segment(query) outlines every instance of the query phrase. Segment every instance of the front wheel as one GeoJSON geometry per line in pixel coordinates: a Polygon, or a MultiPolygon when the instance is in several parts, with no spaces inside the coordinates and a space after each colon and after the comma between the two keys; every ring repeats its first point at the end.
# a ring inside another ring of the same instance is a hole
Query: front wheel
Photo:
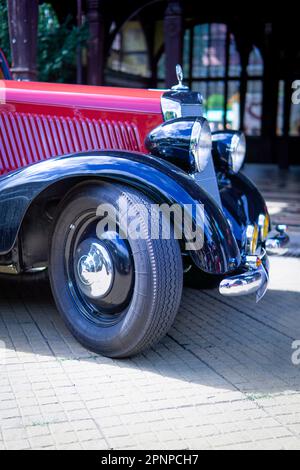
{"type": "MultiPolygon", "coordinates": [[[[67,325],[77,339],[87,348],[110,357],[127,357],[138,353],[154,344],[167,333],[173,322],[177,313],[182,295],[183,273],[181,254],[178,241],[173,239],[151,239],[149,232],[150,209],[157,208],[147,196],[133,189],[122,185],[104,183],[78,186],[66,198],[61,207],[52,238],[50,257],[50,278],[53,294],[58,308],[67,325]],[[114,207],[118,212],[118,223],[112,231],[115,222],[99,229],[99,222],[103,221],[103,214],[99,215],[99,207],[114,207]],[[129,231],[125,232],[124,219],[128,224],[128,214],[129,222],[139,226],[140,237],[133,237],[129,231]]],[[[157,223],[163,223],[160,216],[157,223]]]]}

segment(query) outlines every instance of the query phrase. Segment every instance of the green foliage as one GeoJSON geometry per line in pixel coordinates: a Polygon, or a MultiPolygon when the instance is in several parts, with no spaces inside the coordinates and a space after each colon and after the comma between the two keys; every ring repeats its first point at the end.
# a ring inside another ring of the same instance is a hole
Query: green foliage
{"type": "MultiPolygon", "coordinates": [[[[75,81],[76,75],[76,53],[78,45],[82,46],[86,43],[88,36],[88,30],[86,24],[80,28],[76,27],[72,22],[73,18],[69,15],[61,25],[51,4],[46,3],[42,3],[39,8],[38,39],[38,80],[48,82],[60,82],[71,83],[75,81]]],[[[0,0],[0,45],[10,62],[10,49],[7,14],[7,4],[6,0],[0,0]]]]}
{"type": "Polygon", "coordinates": [[[9,61],[10,61],[10,51],[9,32],[8,28],[7,7],[7,1],[5,0],[0,0],[0,47],[4,52],[9,61]]]}
{"type": "Polygon", "coordinates": [[[75,81],[76,69],[76,51],[79,44],[84,45],[88,37],[88,33],[86,25],[80,28],[72,25],[72,17],[68,16],[64,22],[60,24],[53,8],[50,4],[45,3],[40,6],[38,32],[38,60],[39,80],[50,82],[63,82],[70,83],[75,81]]]}
{"type": "Polygon", "coordinates": [[[216,110],[223,109],[224,105],[224,96],[219,94],[213,94],[209,96],[207,100],[207,108],[211,110],[216,110]]]}

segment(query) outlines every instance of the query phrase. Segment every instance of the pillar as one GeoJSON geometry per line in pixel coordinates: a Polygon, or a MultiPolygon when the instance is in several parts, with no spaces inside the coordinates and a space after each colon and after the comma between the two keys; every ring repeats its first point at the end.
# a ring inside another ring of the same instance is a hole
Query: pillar
{"type": "Polygon", "coordinates": [[[105,30],[104,16],[101,10],[103,1],[99,0],[87,0],[87,16],[89,27],[88,52],[88,84],[93,85],[102,85],[104,77],[104,52],[105,30]]]}
{"type": "Polygon", "coordinates": [[[12,58],[12,72],[15,79],[35,81],[37,77],[37,39],[38,17],[38,0],[8,0],[8,10],[9,28],[11,48],[12,58]]]}
{"type": "Polygon", "coordinates": [[[175,70],[177,64],[182,64],[183,56],[183,21],[181,3],[177,0],[169,0],[165,13],[164,20],[164,40],[165,46],[166,68],[166,86],[168,87],[177,84],[176,72],[175,70]]]}

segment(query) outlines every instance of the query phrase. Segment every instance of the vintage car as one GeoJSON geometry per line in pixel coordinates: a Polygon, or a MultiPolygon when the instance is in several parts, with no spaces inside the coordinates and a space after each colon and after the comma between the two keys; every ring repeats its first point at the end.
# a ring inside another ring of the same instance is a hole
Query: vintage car
{"type": "Polygon", "coordinates": [[[181,67],[177,67],[178,84],[170,90],[144,90],[11,81],[6,62],[2,56],[2,78],[0,85],[0,274],[22,276],[47,271],[57,308],[72,333],[87,348],[110,357],[127,357],[138,353],[151,346],[168,332],[176,316],[180,303],[184,281],[199,288],[218,284],[222,296],[255,294],[260,300],[267,290],[269,275],[268,251],[279,249],[288,242],[285,227],[277,227],[277,234],[270,235],[271,223],[265,201],[253,183],[240,172],[245,158],[245,136],[240,132],[224,131],[212,134],[208,122],[203,116],[201,95],[184,87],[181,67]],[[186,231],[175,213],[179,206],[183,211],[191,229],[186,231]],[[162,228],[168,222],[170,226],[169,236],[162,236],[162,228]],[[150,219],[155,226],[157,237],[149,230],[150,219]],[[128,222],[138,230],[128,230],[128,222]],[[111,207],[117,212],[113,221],[111,207]],[[201,243],[196,236],[197,232],[202,234],[201,243]],[[176,207],[173,214],[166,209],[176,207]]]}

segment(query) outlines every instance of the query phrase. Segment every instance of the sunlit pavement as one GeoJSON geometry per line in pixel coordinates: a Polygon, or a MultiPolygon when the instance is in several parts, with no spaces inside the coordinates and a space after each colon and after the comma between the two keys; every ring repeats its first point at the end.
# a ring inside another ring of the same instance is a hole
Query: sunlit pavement
{"type": "Polygon", "coordinates": [[[279,224],[286,224],[289,229],[290,242],[289,246],[286,250],[285,256],[294,257],[300,257],[300,167],[292,167],[288,170],[281,170],[275,165],[258,165],[252,164],[246,166],[244,170],[248,177],[253,180],[263,194],[267,203],[270,214],[274,225],[279,224]]]}
{"type": "Polygon", "coordinates": [[[262,302],[256,306],[254,298],[222,299],[216,291],[202,292],[186,289],[178,317],[169,335],[156,347],[144,354],[130,360],[116,361],[97,356],[83,349],[66,330],[53,304],[47,284],[37,285],[0,284],[0,449],[56,448],[115,449],[143,448],[151,449],[254,448],[300,448],[300,367],[292,364],[292,342],[300,338],[300,258],[273,258],[270,291],[262,302]]]}
{"type": "Polygon", "coordinates": [[[257,185],[264,195],[274,224],[284,223],[288,225],[292,234],[293,241],[294,245],[298,244],[300,249],[300,167],[292,167],[288,170],[280,170],[276,165],[255,165],[251,164],[246,166],[244,171],[257,185]]]}

